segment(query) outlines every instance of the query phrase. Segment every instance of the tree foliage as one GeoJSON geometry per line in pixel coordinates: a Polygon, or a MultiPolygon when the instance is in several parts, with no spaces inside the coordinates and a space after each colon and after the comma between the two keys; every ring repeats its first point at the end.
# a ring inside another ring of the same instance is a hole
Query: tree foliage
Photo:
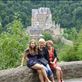
{"type": "Polygon", "coordinates": [[[72,27],[74,28],[69,29],[65,28],[64,31],[64,32],[63,36],[69,40],[73,40],[72,41],[76,40],[78,36],[78,32],[77,32],[76,28],[72,27]]]}
{"type": "Polygon", "coordinates": [[[56,23],[60,23],[61,27],[67,28],[71,28],[74,27],[78,29],[80,29],[82,25],[82,19],[81,21],[82,17],[82,1],[80,0],[79,1],[73,0],[65,0],[67,1],[63,0],[62,1],[60,0],[57,1],[57,0],[52,1],[54,0],[46,1],[48,0],[27,0],[29,1],[23,0],[18,1],[20,0],[11,0],[13,1],[9,0],[3,0],[1,1],[0,2],[0,21],[3,27],[5,27],[7,24],[12,22],[15,18],[19,19],[22,23],[24,27],[28,27],[26,26],[31,25],[31,13],[32,9],[42,7],[49,7],[51,9],[53,20],[57,21],[56,22],[56,23]]]}
{"type": "Polygon", "coordinates": [[[53,40],[53,38],[51,34],[47,32],[45,32],[43,33],[43,37],[46,41],[49,40],[53,40]]]}
{"type": "Polygon", "coordinates": [[[67,61],[73,61],[82,60],[82,29],[81,29],[78,34],[77,38],[74,40],[74,44],[73,47],[66,47],[64,45],[60,52],[60,60],[67,61]]]}
{"type": "Polygon", "coordinates": [[[7,25],[8,28],[7,31],[2,32],[0,35],[0,69],[4,69],[18,66],[19,64],[20,66],[20,60],[21,54],[27,46],[28,41],[29,39],[28,34],[27,36],[20,21],[16,20],[15,19],[12,23],[7,25]]]}

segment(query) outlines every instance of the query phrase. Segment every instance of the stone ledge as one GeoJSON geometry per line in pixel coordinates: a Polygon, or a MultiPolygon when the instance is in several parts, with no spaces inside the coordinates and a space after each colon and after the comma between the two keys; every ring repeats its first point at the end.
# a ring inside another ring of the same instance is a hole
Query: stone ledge
{"type": "MultiPolygon", "coordinates": [[[[1,70],[0,73],[0,82],[34,82],[32,81],[38,82],[38,77],[37,73],[32,73],[35,71],[33,71],[27,67],[25,66],[21,67],[15,68],[5,70],[1,70]]],[[[64,75],[64,79],[74,78],[78,78],[82,77],[82,61],[77,61],[73,62],[61,62],[60,65],[62,68],[64,75]]]]}

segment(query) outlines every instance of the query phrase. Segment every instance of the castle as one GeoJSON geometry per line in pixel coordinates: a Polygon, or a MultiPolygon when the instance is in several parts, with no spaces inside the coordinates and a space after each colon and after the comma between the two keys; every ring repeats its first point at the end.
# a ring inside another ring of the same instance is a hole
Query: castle
{"type": "Polygon", "coordinates": [[[31,37],[31,38],[38,39],[41,37],[42,37],[42,32],[46,32],[44,31],[50,32],[53,36],[57,37],[55,36],[59,36],[63,33],[63,29],[61,29],[59,24],[55,24],[55,21],[52,21],[52,15],[50,9],[50,8],[41,7],[37,9],[32,9],[32,15],[31,22],[31,26],[28,27],[27,30],[29,34],[31,37]]]}
{"type": "Polygon", "coordinates": [[[41,7],[37,9],[32,9],[32,15],[31,22],[31,26],[27,27],[27,31],[31,38],[32,39],[38,39],[42,37],[43,36],[42,33],[45,32],[50,32],[48,33],[52,34],[54,40],[58,41],[59,40],[63,43],[67,45],[73,46],[73,42],[69,40],[68,40],[63,36],[64,30],[63,28],[60,28],[60,24],[56,24],[55,21],[52,21],[52,16],[51,12],[49,8],[41,7]]]}

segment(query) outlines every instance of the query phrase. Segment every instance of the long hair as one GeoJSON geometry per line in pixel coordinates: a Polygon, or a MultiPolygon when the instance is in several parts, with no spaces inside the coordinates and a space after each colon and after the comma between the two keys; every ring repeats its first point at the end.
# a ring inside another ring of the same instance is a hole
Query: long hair
{"type": "Polygon", "coordinates": [[[36,41],[33,39],[32,39],[29,44],[29,53],[32,53],[33,50],[35,54],[36,53],[37,55],[38,51],[36,41]],[[31,43],[34,42],[35,46],[34,48],[31,47],[31,43]]]}
{"type": "Polygon", "coordinates": [[[53,41],[52,40],[48,40],[47,42],[46,40],[46,46],[49,50],[48,43],[53,47],[53,41]]]}

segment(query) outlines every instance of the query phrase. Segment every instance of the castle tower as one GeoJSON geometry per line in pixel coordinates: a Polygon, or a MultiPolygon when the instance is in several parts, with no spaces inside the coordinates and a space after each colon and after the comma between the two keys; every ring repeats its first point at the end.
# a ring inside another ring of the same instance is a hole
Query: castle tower
{"type": "Polygon", "coordinates": [[[48,29],[52,26],[52,16],[51,12],[49,8],[44,8],[42,7],[38,9],[32,9],[32,20],[31,18],[32,25],[30,26],[34,27],[38,27],[43,30],[48,29]]]}

